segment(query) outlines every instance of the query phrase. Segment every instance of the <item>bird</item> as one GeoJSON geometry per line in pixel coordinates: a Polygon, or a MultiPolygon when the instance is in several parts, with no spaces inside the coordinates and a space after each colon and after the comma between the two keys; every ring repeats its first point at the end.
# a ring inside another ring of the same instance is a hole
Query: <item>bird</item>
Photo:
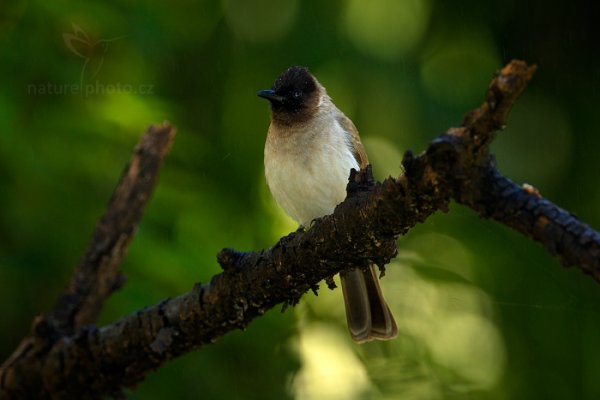
{"type": "MultiPolygon", "coordinates": [[[[332,213],[337,205],[345,199],[347,182],[352,168],[358,170],[366,168],[369,162],[357,129],[351,119],[336,107],[325,88],[305,66],[291,66],[279,75],[270,89],[261,90],[256,94],[270,102],[270,121],[264,149],[264,164],[266,181],[272,195],[280,207],[302,227],[310,229],[311,223],[316,219],[332,213]]],[[[367,269],[356,267],[341,272],[340,275],[348,328],[351,338],[357,343],[363,343],[374,339],[389,340],[397,336],[397,324],[382,294],[374,264],[370,263],[367,269]]]]}

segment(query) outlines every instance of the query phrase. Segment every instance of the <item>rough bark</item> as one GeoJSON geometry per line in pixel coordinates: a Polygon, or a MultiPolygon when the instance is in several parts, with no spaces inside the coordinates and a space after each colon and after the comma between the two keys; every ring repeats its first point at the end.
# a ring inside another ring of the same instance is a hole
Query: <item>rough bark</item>
{"type": "MultiPolygon", "coordinates": [[[[206,284],[196,284],[191,292],[133,313],[110,325],[100,328],[81,326],[93,321],[102,302],[118,280],[116,267],[106,267],[112,279],[101,294],[89,293],[94,287],[84,285],[78,289],[79,280],[87,281],[88,267],[77,268],[83,277],[74,279],[55,310],[47,316],[38,318],[30,335],[0,370],[0,398],[31,397],[93,398],[118,393],[120,389],[141,382],[147,374],[168,360],[213,342],[230,330],[244,328],[255,318],[278,304],[293,305],[307,291],[317,289],[319,282],[351,266],[367,266],[370,259],[382,267],[396,255],[395,239],[438,210],[446,211],[451,198],[468,206],[485,218],[492,218],[539,242],[566,266],[576,265],[600,282],[600,235],[575,217],[546,200],[533,187],[516,185],[501,175],[496,169],[488,148],[496,133],[504,126],[509,110],[530,79],[536,68],[514,60],[503,68],[491,82],[482,106],[468,114],[460,127],[450,129],[432,142],[424,152],[415,156],[409,151],[402,162],[406,173],[396,179],[390,178],[381,183],[374,182],[369,169],[360,173],[352,172],[348,186],[348,197],[331,215],[316,221],[308,231],[297,231],[279,240],[272,248],[258,252],[239,252],[226,248],[219,253],[218,260],[224,271],[206,284]]],[[[119,258],[126,248],[127,240],[123,246],[116,245],[119,258]]],[[[113,252],[103,247],[101,253],[110,259],[113,252]]]]}

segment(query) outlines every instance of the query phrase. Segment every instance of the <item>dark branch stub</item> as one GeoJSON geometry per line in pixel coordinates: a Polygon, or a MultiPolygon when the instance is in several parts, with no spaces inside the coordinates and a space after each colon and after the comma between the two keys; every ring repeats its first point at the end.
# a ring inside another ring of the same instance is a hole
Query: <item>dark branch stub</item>
{"type": "MultiPolygon", "coordinates": [[[[161,125],[149,127],[134,150],[133,156],[123,172],[120,180],[111,197],[106,212],[98,221],[95,231],[82,259],[76,268],[65,290],[59,297],[53,310],[46,315],[36,317],[32,325],[31,335],[25,338],[19,346],[0,368],[0,398],[20,398],[24,397],[45,398],[52,394],[42,380],[55,379],[62,373],[50,374],[43,377],[40,369],[44,364],[51,365],[43,361],[50,350],[63,339],[73,335],[86,336],[79,330],[85,325],[94,323],[106,298],[123,284],[126,278],[118,270],[156,183],[156,179],[164,158],[169,151],[175,135],[175,129],[165,122],[161,125]]],[[[63,359],[59,364],[62,368],[63,359]]]]}
{"type": "Polygon", "coordinates": [[[99,220],[92,238],[82,259],[76,269],[66,289],[60,296],[53,310],[48,316],[59,330],[71,335],[79,328],[95,321],[105,300],[111,293],[122,285],[125,279],[118,269],[130,243],[155,186],[156,180],[162,161],[170,149],[176,131],[168,123],[158,126],[151,126],[135,148],[134,155],[125,169],[108,205],[106,214],[99,220]]]}

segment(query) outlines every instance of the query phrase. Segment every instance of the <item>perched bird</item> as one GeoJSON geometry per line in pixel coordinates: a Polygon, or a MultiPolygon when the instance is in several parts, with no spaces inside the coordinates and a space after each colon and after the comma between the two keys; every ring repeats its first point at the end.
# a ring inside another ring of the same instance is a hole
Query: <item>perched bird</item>
{"type": "MultiPolygon", "coordinates": [[[[270,101],[271,109],[271,119],[264,151],[265,174],[268,186],[274,198],[284,211],[302,226],[308,228],[314,219],[333,213],[335,207],[345,199],[347,182],[352,168],[358,170],[368,165],[368,158],[354,123],[336,107],[324,88],[306,68],[292,65],[278,77],[271,89],[259,91],[257,95],[270,101]]],[[[370,265],[366,271],[357,268],[340,273],[349,331],[353,340],[359,344],[374,339],[384,340],[394,338],[397,334],[396,323],[383,297],[374,266],[370,265]]]]}

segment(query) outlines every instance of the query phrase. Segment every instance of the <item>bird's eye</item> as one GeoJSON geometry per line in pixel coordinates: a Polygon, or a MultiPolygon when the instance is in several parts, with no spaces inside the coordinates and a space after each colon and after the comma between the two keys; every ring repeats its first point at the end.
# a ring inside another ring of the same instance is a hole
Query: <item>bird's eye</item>
{"type": "Polygon", "coordinates": [[[298,99],[302,96],[302,92],[299,90],[295,90],[292,94],[293,98],[298,99]]]}

